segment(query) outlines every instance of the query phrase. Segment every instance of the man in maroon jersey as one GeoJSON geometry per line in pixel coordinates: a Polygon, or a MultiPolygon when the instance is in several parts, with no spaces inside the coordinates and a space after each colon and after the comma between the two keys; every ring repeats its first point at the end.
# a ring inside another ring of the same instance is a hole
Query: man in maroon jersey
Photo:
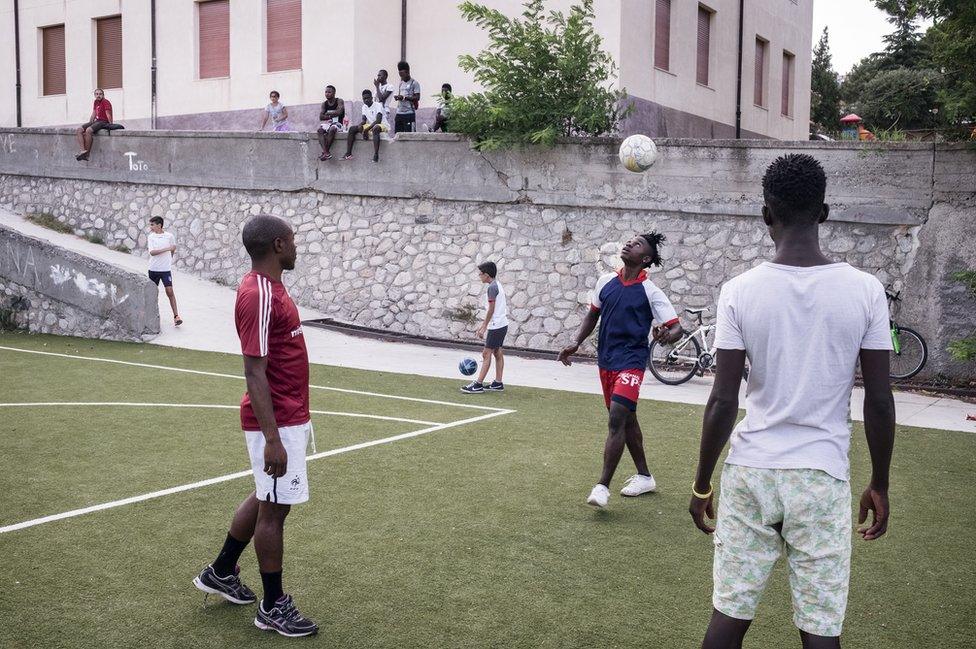
{"type": "Polygon", "coordinates": [[[309,407],[309,376],[308,357],[298,310],[281,281],[283,271],[294,269],[297,254],[292,227],[284,220],[261,214],[250,220],[243,229],[243,242],[252,262],[252,270],[243,277],[236,296],[235,321],[242,348],[247,388],[241,403],[241,419],[254,475],[256,490],[239,505],[218,558],[194,579],[195,586],[206,593],[217,594],[238,605],[256,602],[255,594],[239,579],[237,561],[252,536],[265,591],[253,624],[263,630],[272,630],[290,638],[315,634],[319,627],[299,613],[290,595],[284,594],[282,586],[283,525],[291,505],[306,502],[309,498],[305,452],[311,431],[309,407]]]}
{"type": "Polygon", "coordinates": [[[88,160],[93,143],[94,134],[110,125],[113,120],[113,111],[111,103],[105,98],[103,89],[95,88],[94,95],[93,109],[88,122],[76,129],[76,138],[81,149],[80,153],[76,155],[76,160],[83,161],[88,160]]]}

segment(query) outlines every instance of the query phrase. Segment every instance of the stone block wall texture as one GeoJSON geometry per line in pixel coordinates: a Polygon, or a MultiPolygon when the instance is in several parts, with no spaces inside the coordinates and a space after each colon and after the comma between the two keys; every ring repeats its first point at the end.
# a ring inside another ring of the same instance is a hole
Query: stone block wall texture
{"type": "Polygon", "coordinates": [[[46,241],[0,226],[0,308],[8,312],[16,325],[34,332],[128,341],[142,341],[159,333],[159,317],[155,287],[148,283],[143,276],[121,270],[104,262],[62,249],[46,241]]]}
{"type": "Polygon", "coordinates": [[[315,160],[315,145],[298,134],[248,139],[238,134],[134,134],[97,140],[93,166],[63,160],[60,147],[71,145],[63,131],[15,131],[5,154],[0,146],[0,201],[20,212],[49,212],[81,233],[99,233],[108,245],[123,244],[144,256],[148,217],[163,216],[180,241],[175,268],[233,285],[249,265],[239,239],[244,222],[255,213],[271,213],[288,219],[296,227],[300,258],[287,284],[296,300],[347,322],[416,334],[473,339],[482,288],[474,266],[487,258],[498,263],[511,308],[511,345],[556,349],[570,339],[588,305],[589,293],[600,274],[617,268],[620,244],[635,233],[656,229],[667,235],[663,266],[651,275],[679,307],[711,306],[723,282],[769,257],[774,249],[760,218],[762,172],[772,159],[788,151],[808,152],[822,161],[828,174],[831,219],[823,226],[823,245],[830,255],[870,272],[903,295],[902,321],[926,335],[934,356],[926,371],[965,379],[976,375],[973,365],[953,362],[943,351],[948,341],[976,330],[972,311],[957,307],[950,273],[972,262],[976,153],[964,147],[830,143],[660,141],[661,159],[649,173],[634,174],[620,170],[614,140],[564,143],[549,151],[478,153],[452,136],[411,136],[382,146],[379,166],[362,156],[351,162],[315,160]],[[137,147],[145,151],[152,174],[128,168],[137,147]]]}

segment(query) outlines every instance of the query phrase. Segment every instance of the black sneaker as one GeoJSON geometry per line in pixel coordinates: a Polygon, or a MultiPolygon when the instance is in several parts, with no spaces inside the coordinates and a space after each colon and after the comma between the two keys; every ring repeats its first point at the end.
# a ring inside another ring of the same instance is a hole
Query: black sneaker
{"type": "Polygon", "coordinates": [[[205,593],[219,595],[228,601],[238,605],[253,604],[257,599],[254,593],[239,578],[239,567],[235,566],[235,572],[225,577],[219,577],[215,572],[212,565],[208,565],[198,576],[194,578],[193,583],[197,588],[205,593]]]}
{"type": "Polygon", "coordinates": [[[504,386],[502,382],[494,381],[489,385],[484,388],[490,391],[504,391],[504,386]]]}
{"type": "Polygon", "coordinates": [[[255,626],[262,630],[275,631],[281,635],[289,637],[299,637],[313,635],[318,632],[318,626],[313,622],[303,617],[297,609],[291,596],[286,594],[281,596],[270,611],[266,612],[263,607],[263,602],[260,603],[254,622],[255,626]]]}
{"type": "Polygon", "coordinates": [[[472,381],[472,382],[462,387],[461,386],[461,391],[468,394],[483,393],[485,389],[482,383],[476,381],[472,381]]]}

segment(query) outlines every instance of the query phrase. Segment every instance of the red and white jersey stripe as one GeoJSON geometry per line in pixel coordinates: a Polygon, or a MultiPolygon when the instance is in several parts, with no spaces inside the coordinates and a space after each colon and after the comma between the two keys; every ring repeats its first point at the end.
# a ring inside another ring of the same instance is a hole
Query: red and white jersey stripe
{"type": "MultiPolygon", "coordinates": [[[[252,270],[242,280],[238,289],[235,311],[235,321],[243,355],[268,359],[266,373],[272,395],[272,401],[277,425],[284,426],[301,424],[309,421],[308,388],[309,383],[308,358],[299,313],[283,284],[252,270]]],[[[242,426],[246,430],[259,430],[260,426],[251,408],[249,396],[245,393],[241,405],[242,426]]]]}

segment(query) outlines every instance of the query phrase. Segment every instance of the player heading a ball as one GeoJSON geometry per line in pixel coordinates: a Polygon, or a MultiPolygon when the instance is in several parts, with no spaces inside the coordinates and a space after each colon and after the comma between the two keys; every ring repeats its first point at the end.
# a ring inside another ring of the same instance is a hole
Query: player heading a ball
{"type": "Polygon", "coordinates": [[[649,137],[641,134],[636,134],[628,137],[622,142],[618,153],[620,161],[627,170],[634,172],[644,172],[654,164],[658,156],[656,145],[649,137]]]}

